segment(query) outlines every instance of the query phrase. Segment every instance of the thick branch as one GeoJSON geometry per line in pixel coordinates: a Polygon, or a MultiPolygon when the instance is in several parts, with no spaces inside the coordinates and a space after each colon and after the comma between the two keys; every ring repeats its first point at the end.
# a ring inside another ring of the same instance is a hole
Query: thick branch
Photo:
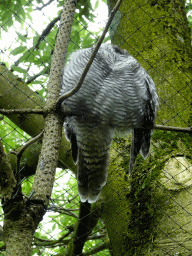
{"type": "MultiPolygon", "coordinates": [[[[41,201],[46,205],[47,205],[51,196],[57,162],[59,155],[59,151],[61,140],[63,120],[55,113],[51,113],[46,116],[45,120],[44,135],[42,144],[42,148],[38,164],[34,182],[32,189],[36,192],[31,199],[41,201]]],[[[56,101],[59,96],[60,90],[60,85],[62,77],[64,64],[67,52],[68,47],[68,43],[70,39],[71,28],[76,7],[73,0],[67,0],[65,2],[63,11],[61,17],[60,28],[57,39],[50,72],[50,78],[48,88],[48,93],[45,110],[52,109],[56,101]]]]}

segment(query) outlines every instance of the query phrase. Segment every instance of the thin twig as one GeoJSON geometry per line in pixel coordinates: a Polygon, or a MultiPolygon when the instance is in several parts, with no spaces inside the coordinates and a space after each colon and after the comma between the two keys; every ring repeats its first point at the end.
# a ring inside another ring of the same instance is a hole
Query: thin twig
{"type": "Polygon", "coordinates": [[[110,245],[108,242],[106,242],[98,246],[95,246],[94,248],[87,252],[83,253],[82,252],[82,256],[86,256],[93,255],[99,252],[104,250],[105,249],[109,249],[110,245]]]}
{"type": "Polygon", "coordinates": [[[70,199],[67,200],[69,204],[70,203],[79,195],[77,193],[75,196],[70,199]]]}
{"type": "Polygon", "coordinates": [[[43,31],[38,40],[38,41],[34,47],[34,48],[38,48],[38,47],[40,43],[50,32],[53,27],[54,27],[55,23],[57,23],[60,19],[61,15],[58,16],[50,22],[47,26],[43,31]]]}
{"type": "Polygon", "coordinates": [[[101,44],[104,39],[107,32],[113,19],[115,15],[115,14],[119,8],[120,4],[121,4],[122,0],[118,0],[117,4],[115,6],[111,12],[107,23],[103,32],[97,43],[89,60],[79,80],[79,81],[75,87],[70,91],[61,96],[57,101],[56,105],[58,110],[59,108],[60,110],[60,106],[63,101],[68,98],[75,94],[81,87],[81,86],[94,59],[99,49],[101,44]]]}
{"type": "Polygon", "coordinates": [[[106,239],[106,234],[101,234],[103,235],[97,235],[93,236],[95,235],[89,236],[88,235],[87,241],[92,240],[96,240],[100,239],[104,240],[105,237],[106,239]]]}
{"type": "Polygon", "coordinates": [[[36,7],[35,11],[36,10],[41,11],[43,8],[51,4],[54,0],[51,0],[45,4],[41,7],[36,7]]]}
{"type": "Polygon", "coordinates": [[[52,20],[43,31],[39,37],[38,41],[35,45],[30,48],[16,61],[15,60],[14,66],[18,66],[20,62],[20,61],[24,56],[25,55],[30,52],[36,49],[36,47],[37,49],[40,43],[50,32],[53,27],[54,27],[55,23],[59,21],[60,19],[60,14],[59,16],[52,20]]]}
{"type": "Polygon", "coordinates": [[[30,114],[36,114],[43,115],[47,112],[45,110],[41,109],[0,109],[0,114],[6,115],[19,114],[25,114],[23,113],[30,114]]]}
{"type": "MultiPolygon", "coordinates": [[[[43,131],[35,137],[30,140],[22,147],[21,148],[16,154],[17,158],[16,175],[17,173],[17,186],[19,186],[21,184],[19,170],[20,172],[20,163],[21,157],[24,151],[32,144],[38,140],[42,137],[44,131],[43,131]]],[[[17,194],[18,193],[14,194],[17,195],[17,194]]],[[[15,151],[14,152],[15,154],[15,151]]]]}
{"type": "Polygon", "coordinates": [[[31,77],[26,81],[26,84],[29,84],[30,83],[40,76],[45,75],[47,74],[48,76],[50,69],[49,67],[45,67],[44,69],[37,74],[33,76],[29,76],[31,77]]]}
{"type": "Polygon", "coordinates": [[[34,244],[44,246],[54,245],[59,243],[61,242],[65,242],[63,243],[67,242],[68,245],[69,240],[64,239],[72,233],[72,231],[69,231],[66,233],[58,239],[56,240],[47,240],[36,237],[33,237],[39,242],[35,242],[34,240],[34,244]]]}
{"type": "Polygon", "coordinates": [[[167,126],[161,125],[157,125],[152,129],[161,130],[170,131],[181,132],[188,133],[192,134],[192,128],[185,128],[179,127],[167,126]]]}
{"type": "Polygon", "coordinates": [[[76,219],[78,219],[78,216],[75,214],[70,210],[55,206],[51,206],[47,208],[49,209],[47,210],[49,210],[59,213],[67,215],[72,217],[76,219]]]}
{"type": "Polygon", "coordinates": [[[41,138],[42,138],[44,130],[42,132],[35,137],[28,141],[19,151],[18,153],[17,151],[17,156],[20,157],[21,157],[21,156],[26,149],[32,144],[37,141],[41,138]]]}

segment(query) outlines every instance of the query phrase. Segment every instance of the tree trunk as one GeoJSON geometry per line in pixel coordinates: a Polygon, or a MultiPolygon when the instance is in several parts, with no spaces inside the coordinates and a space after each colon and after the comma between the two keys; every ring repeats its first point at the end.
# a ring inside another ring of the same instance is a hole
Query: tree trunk
{"type": "Polygon", "coordinates": [[[4,222],[4,228],[6,239],[6,255],[23,256],[30,256],[31,254],[31,245],[33,237],[36,227],[35,227],[33,218],[28,214],[24,214],[21,208],[26,206],[21,204],[20,205],[21,209],[20,214],[22,211],[22,213],[19,217],[19,213],[18,209],[14,209],[14,205],[12,209],[13,210],[10,215],[12,215],[12,219],[8,218],[11,216],[6,216],[4,222]],[[15,213],[12,212],[15,210],[15,213]]]}
{"type": "MultiPolygon", "coordinates": [[[[130,145],[130,139],[116,139],[112,146],[108,181],[102,193],[104,203],[102,217],[106,224],[114,255],[181,255],[191,255],[192,243],[190,237],[192,231],[191,216],[192,207],[190,203],[192,188],[191,160],[192,156],[190,148],[192,140],[191,136],[182,133],[155,131],[153,137],[150,156],[144,161],[140,156],[136,163],[132,177],[125,175],[128,168],[130,145]]],[[[157,123],[161,124],[187,127],[191,125],[191,102],[192,94],[190,85],[192,78],[191,42],[190,31],[186,17],[185,4],[184,0],[163,0],[157,1],[151,0],[123,1],[118,14],[115,18],[111,28],[110,35],[113,43],[126,50],[135,57],[148,72],[155,81],[160,101],[160,107],[157,118],[157,123]]],[[[116,1],[109,1],[109,11],[116,1]]]]}

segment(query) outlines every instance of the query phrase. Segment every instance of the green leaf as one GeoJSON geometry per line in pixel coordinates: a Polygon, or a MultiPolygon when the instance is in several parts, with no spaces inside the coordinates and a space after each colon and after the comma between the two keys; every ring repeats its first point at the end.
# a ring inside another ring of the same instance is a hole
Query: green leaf
{"type": "Polygon", "coordinates": [[[33,45],[35,46],[37,43],[39,39],[39,36],[34,36],[33,39],[33,45]]]}
{"type": "Polygon", "coordinates": [[[25,50],[26,52],[26,47],[24,46],[20,46],[11,51],[11,54],[15,56],[16,55],[24,52],[25,50]]]}
{"type": "Polygon", "coordinates": [[[12,68],[15,72],[16,71],[20,73],[24,73],[24,74],[28,71],[24,69],[17,66],[12,66],[12,68]]]}
{"type": "Polygon", "coordinates": [[[55,222],[52,226],[52,231],[54,231],[55,230],[57,226],[55,222]]]}
{"type": "Polygon", "coordinates": [[[18,37],[22,42],[26,42],[27,41],[27,37],[24,35],[19,34],[21,33],[16,32],[18,36],[18,37]]]}
{"type": "Polygon", "coordinates": [[[99,5],[99,0],[97,0],[95,4],[94,9],[97,9],[99,5]]]}
{"type": "Polygon", "coordinates": [[[35,56],[31,53],[32,52],[26,51],[20,59],[20,63],[25,62],[30,62],[30,63],[34,62],[34,60],[35,56]]]}
{"type": "Polygon", "coordinates": [[[44,56],[36,58],[34,61],[34,62],[36,65],[40,65],[48,61],[46,60],[49,60],[50,56],[51,55],[44,55],[44,56]]]}

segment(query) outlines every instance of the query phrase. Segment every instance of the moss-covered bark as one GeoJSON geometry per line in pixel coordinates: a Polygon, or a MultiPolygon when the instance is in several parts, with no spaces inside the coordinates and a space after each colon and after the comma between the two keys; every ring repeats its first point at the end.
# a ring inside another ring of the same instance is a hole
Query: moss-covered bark
{"type": "Polygon", "coordinates": [[[23,203],[15,205],[17,204],[12,205],[12,209],[8,212],[5,213],[4,228],[5,233],[6,251],[7,255],[13,256],[11,255],[19,256],[21,255],[26,256],[30,256],[31,254],[31,245],[35,229],[36,229],[36,224],[30,214],[24,211],[26,206],[23,203]]]}
{"type": "MultiPolygon", "coordinates": [[[[192,245],[190,238],[192,227],[190,220],[192,208],[189,199],[192,192],[191,162],[192,157],[191,148],[191,135],[170,132],[154,131],[150,157],[145,161],[139,156],[131,179],[125,173],[128,168],[130,145],[130,140],[119,139],[118,143],[114,142],[111,157],[108,182],[102,193],[104,202],[102,217],[106,224],[114,255],[183,255],[191,255],[190,249],[192,245]]],[[[180,0],[140,0],[134,1],[123,1],[116,19],[111,28],[111,35],[112,43],[124,48],[135,57],[148,72],[155,81],[160,101],[160,107],[157,119],[157,124],[162,124],[186,127],[191,126],[191,100],[192,96],[191,87],[192,74],[191,47],[191,37],[185,10],[185,2],[180,0]]],[[[110,11],[116,1],[109,1],[110,11]]]]}

